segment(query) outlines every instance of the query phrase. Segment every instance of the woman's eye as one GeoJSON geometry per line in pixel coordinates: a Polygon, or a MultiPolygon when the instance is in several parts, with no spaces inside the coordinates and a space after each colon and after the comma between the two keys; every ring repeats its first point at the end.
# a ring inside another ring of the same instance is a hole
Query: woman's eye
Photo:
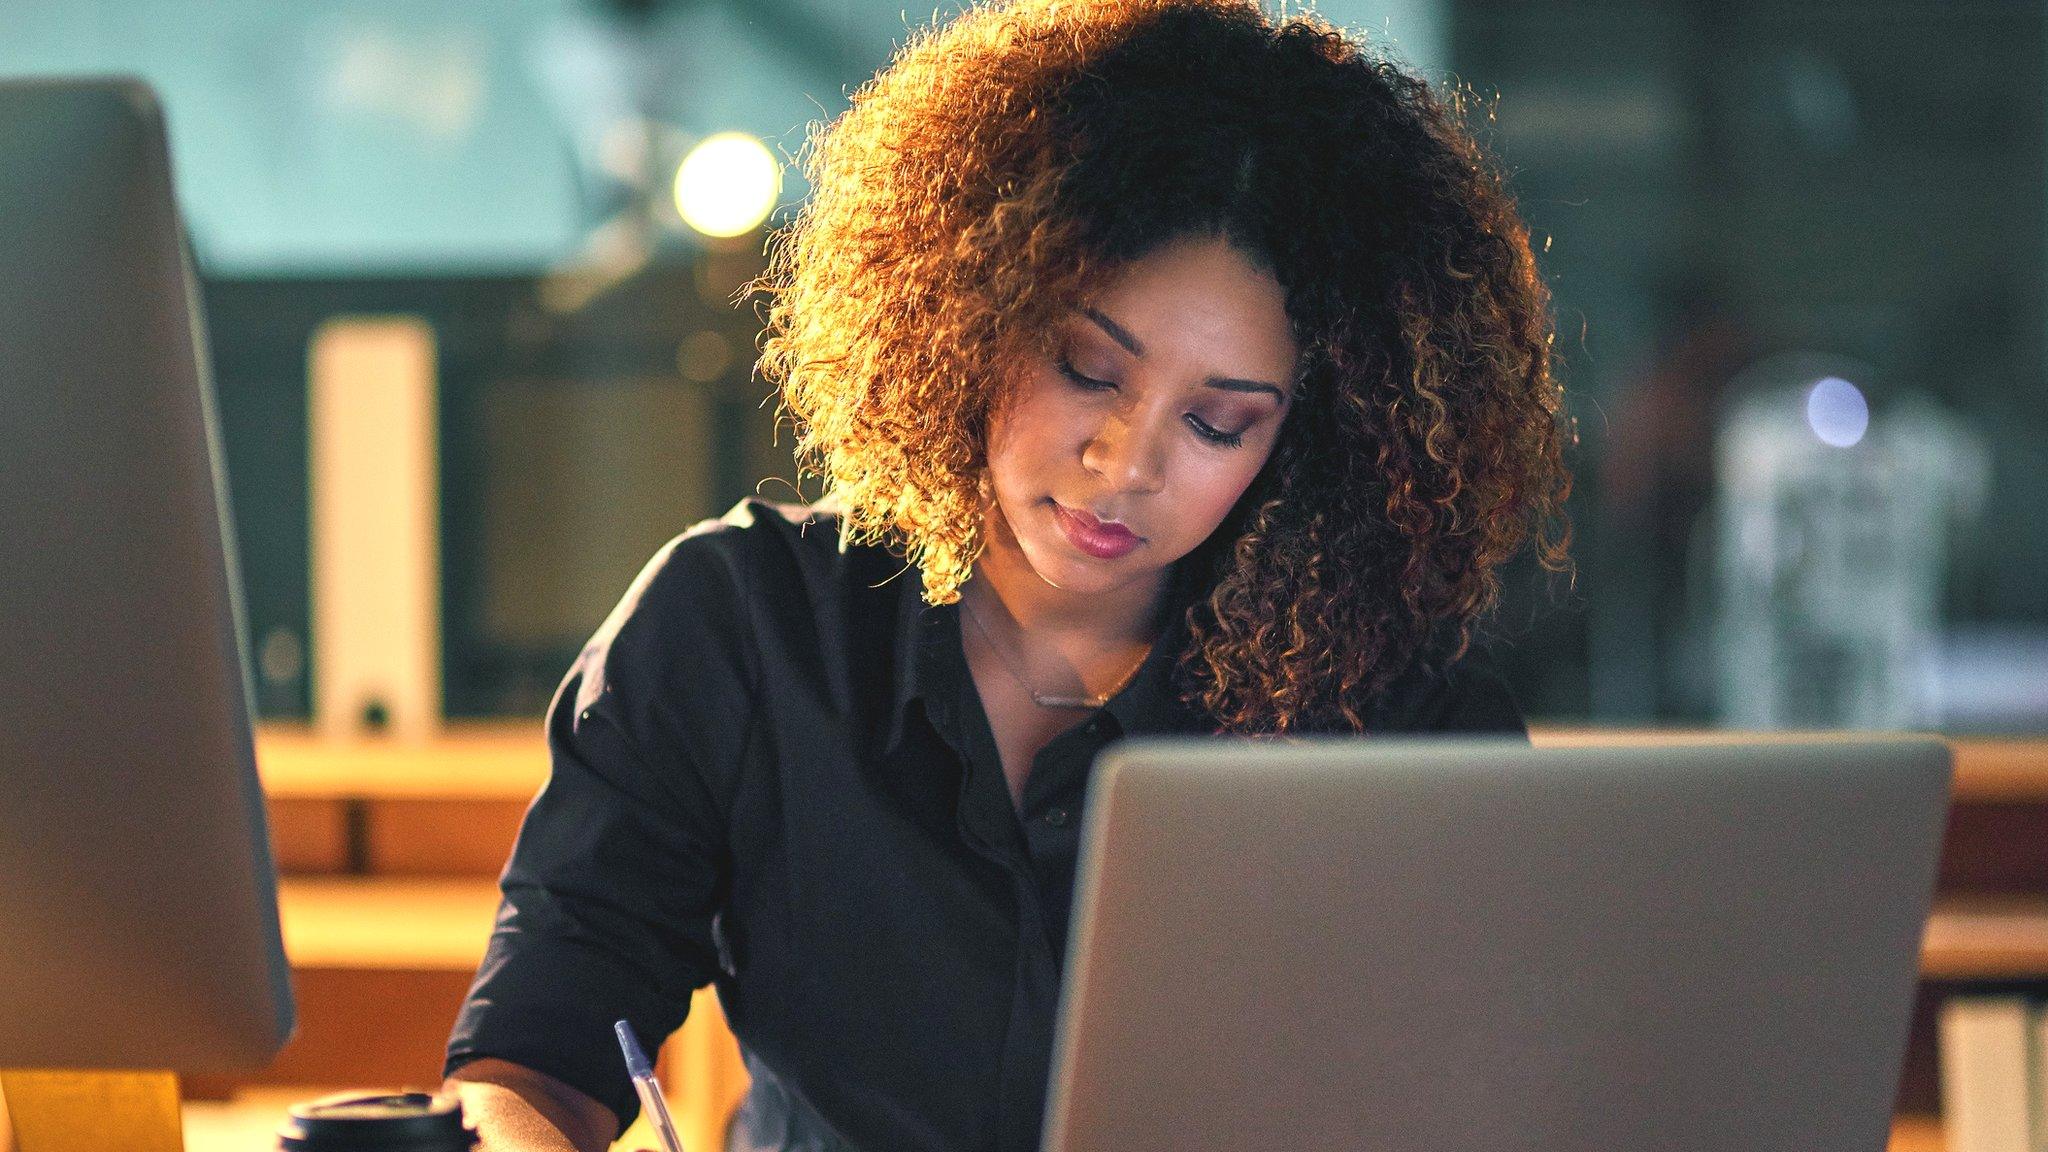
{"type": "MultiPolygon", "coordinates": [[[[1236,448],[1242,445],[1244,432],[1228,433],[1215,428],[1199,417],[1191,413],[1185,417],[1187,423],[1204,441],[1226,448],[1236,448]]],[[[1087,391],[1103,392],[1116,390],[1117,386],[1114,382],[1102,380],[1085,375],[1078,371],[1068,359],[1062,357],[1057,363],[1057,370],[1077,387],[1087,391]]]]}
{"type": "Polygon", "coordinates": [[[1077,371],[1069,361],[1061,359],[1058,364],[1059,371],[1078,387],[1093,391],[1113,390],[1116,386],[1114,383],[1097,379],[1084,375],[1077,371]]]}
{"type": "Polygon", "coordinates": [[[1187,418],[1188,423],[1203,439],[1223,447],[1235,448],[1241,446],[1243,439],[1243,433],[1226,433],[1212,427],[1198,417],[1191,414],[1187,418]]]}

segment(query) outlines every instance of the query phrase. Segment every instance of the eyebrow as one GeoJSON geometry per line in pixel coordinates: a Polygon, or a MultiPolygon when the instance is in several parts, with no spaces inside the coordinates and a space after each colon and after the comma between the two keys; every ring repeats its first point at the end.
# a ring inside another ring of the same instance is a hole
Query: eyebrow
{"type": "MultiPolygon", "coordinates": [[[[1079,310],[1113,340],[1134,356],[1141,357],[1145,355],[1143,346],[1127,329],[1094,307],[1084,306],[1079,310]]],[[[1231,377],[1211,377],[1204,382],[1206,386],[1232,392],[1256,394],[1269,394],[1282,404],[1286,403],[1286,392],[1278,386],[1268,382],[1231,377]]]]}

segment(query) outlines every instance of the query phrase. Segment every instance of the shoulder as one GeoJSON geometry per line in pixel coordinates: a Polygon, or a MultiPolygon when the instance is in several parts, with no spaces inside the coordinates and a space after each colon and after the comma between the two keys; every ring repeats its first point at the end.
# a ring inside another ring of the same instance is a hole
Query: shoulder
{"type": "Polygon", "coordinates": [[[698,523],[664,545],[640,578],[658,610],[677,598],[701,592],[707,584],[716,584],[738,616],[759,629],[809,620],[819,612],[855,599],[893,599],[903,589],[921,587],[917,578],[892,579],[906,572],[906,563],[881,546],[842,544],[842,516],[829,500],[813,504],[781,503],[748,497],[717,518],[698,523]]]}
{"type": "Polygon", "coordinates": [[[783,584],[826,578],[847,564],[845,555],[851,553],[857,563],[869,549],[841,549],[839,543],[841,519],[831,504],[779,503],[749,496],[718,517],[698,522],[665,543],[647,564],[628,595],[663,597],[695,590],[707,583],[725,583],[741,596],[770,591],[783,584]]]}
{"type": "Polygon", "coordinates": [[[1519,704],[1503,679],[1488,649],[1476,637],[1470,647],[1455,660],[1448,659],[1448,649],[1440,643],[1423,650],[1389,686],[1379,701],[1372,730],[1391,733],[1433,733],[1527,737],[1527,725],[1519,704]]]}
{"type": "MultiPolygon", "coordinates": [[[[840,516],[830,504],[786,504],[748,497],[721,516],[692,526],[656,550],[583,652],[613,666],[626,659],[671,681],[680,673],[705,671],[704,662],[716,660],[754,680],[761,632],[812,619],[823,607],[876,588],[902,569],[904,563],[877,546],[840,547],[840,516]]],[[[893,581],[889,595],[905,582],[893,581]]]]}
{"type": "Polygon", "coordinates": [[[862,592],[901,566],[878,547],[839,548],[839,517],[831,508],[747,499],[719,517],[693,525],[661,546],[640,570],[609,615],[582,648],[555,703],[570,716],[605,715],[639,746],[652,748],[736,737],[762,695],[763,667],[790,668],[791,637],[816,629],[821,618],[844,618],[847,596],[898,594],[899,580],[882,591],[862,592]]]}
{"type": "Polygon", "coordinates": [[[800,576],[805,569],[831,565],[829,558],[839,552],[840,516],[828,503],[810,504],[778,503],[752,496],[737,503],[723,515],[697,523],[664,544],[647,566],[656,583],[721,567],[736,576],[775,578],[782,575],[800,576]]]}
{"type": "Polygon", "coordinates": [[[897,571],[903,565],[884,549],[873,545],[841,545],[842,518],[836,505],[828,499],[814,504],[780,503],[749,496],[721,516],[698,523],[667,543],[649,567],[676,567],[685,572],[707,565],[721,565],[750,582],[826,581],[843,580],[885,565],[897,571]]]}

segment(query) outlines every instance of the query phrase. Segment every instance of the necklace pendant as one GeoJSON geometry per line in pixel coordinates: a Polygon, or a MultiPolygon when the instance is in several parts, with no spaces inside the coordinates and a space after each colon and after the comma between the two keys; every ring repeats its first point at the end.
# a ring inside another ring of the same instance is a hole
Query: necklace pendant
{"type": "Polygon", "coordinates": [[[967,619],[984,643],[995,655],[1011,678],[1029,694],[1035,705],[1051,709],[1093,710],[1105,707],[1111,697],[1130,683],[1144,664],[1144,658],[1130,668],[1107,695],[1095,696],[1043,694],[1033,689],[1022,671],[1005,651],[996,645],[970,603],[962,599],[961,606],[967,619]]]}
{"type": "Polygon", "coordinates": [[[1032,699],[1037,706],[1049,708],[1078,709],[1098,709],[1104,707],[1108,701],[1106,697],[1088,697],[1033,694],[1032,699]]]}

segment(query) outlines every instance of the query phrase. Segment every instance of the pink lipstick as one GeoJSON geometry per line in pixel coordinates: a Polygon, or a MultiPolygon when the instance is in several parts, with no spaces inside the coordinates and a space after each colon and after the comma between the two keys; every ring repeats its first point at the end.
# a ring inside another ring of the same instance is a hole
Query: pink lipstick
{"type": "Polygon", "coordinates": [[[1054,516],[1064,534],[1077,549],[1093,557],[1106,560],[1118,558],[1129,553],[1142,543],[1142,539],[1121,524],[1101,521],[1085,510],[1070,509],[1053,500],[1054,516]]]}

